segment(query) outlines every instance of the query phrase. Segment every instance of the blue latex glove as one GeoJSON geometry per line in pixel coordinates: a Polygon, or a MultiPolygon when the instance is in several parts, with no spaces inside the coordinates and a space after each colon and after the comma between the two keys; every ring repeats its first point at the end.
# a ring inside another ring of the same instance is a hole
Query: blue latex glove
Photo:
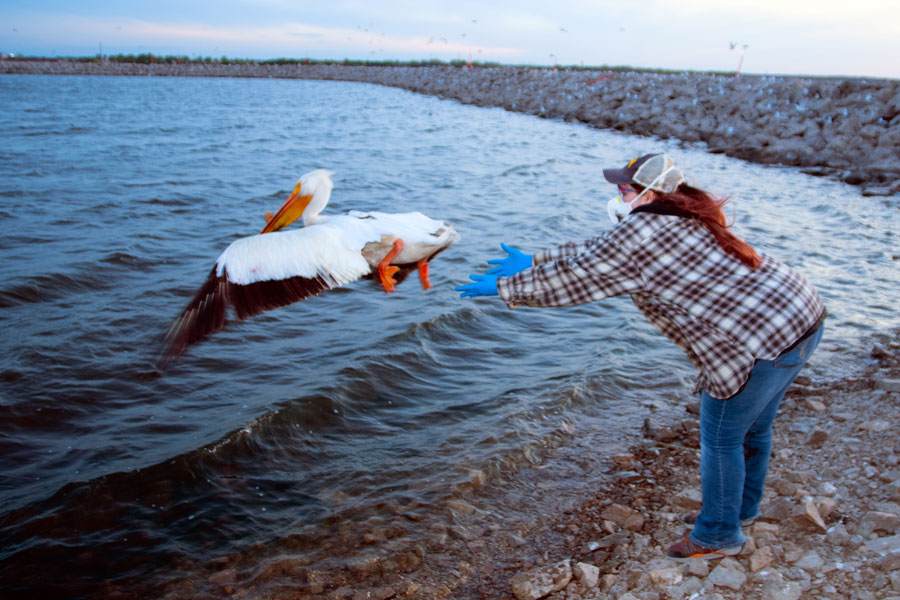
{"type": "Polygon", "coordinates": [[[462,292],[461,297],[493,296],[498,295],[497,282],[498,276],[489,274],[483,275],[469,275],[474,282],[454,288],[458,291],[462,292]]]}
{"type": "Polygon", "coordinates": [[[497,266],[487,271],[488,274],[503,276],[510,276],[533,266],[533,258],[531,254],[526,254],[515,248],[502,243],[501,248],[509,254],[505,259],[493,259],[488,261],[488,264],[496,264],[497,266]]]}

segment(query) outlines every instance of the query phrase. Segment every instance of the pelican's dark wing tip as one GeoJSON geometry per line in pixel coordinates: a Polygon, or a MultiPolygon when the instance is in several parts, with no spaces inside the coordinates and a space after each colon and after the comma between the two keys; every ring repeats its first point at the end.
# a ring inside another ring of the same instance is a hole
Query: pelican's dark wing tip
{"type": "Polygon", "coordinates": [[[217,275],[215,266],[204,283],[178,317],[169,328],[165,336],[162,349],[156,361],[157,370],[163,371],[172,360],[185,352],[188,347],[210,334],[223,328],[225,323],[227,299],[227,280],[225,274],[217,275]]]}

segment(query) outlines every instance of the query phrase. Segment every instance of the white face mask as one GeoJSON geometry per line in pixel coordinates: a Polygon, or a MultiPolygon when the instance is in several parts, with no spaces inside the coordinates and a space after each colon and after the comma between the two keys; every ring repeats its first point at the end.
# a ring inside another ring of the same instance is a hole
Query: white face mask
{"type": "Polygon", "coordinates": [[[626,202],[618,195],[610,199],[607,206],[608,214],[613,224],[616,224],[625,218],[632,210],[634,203],[655,184],[666,176],[675,167],[673,166],[663,172],[652,181],[650,185],[646,187],[636,196],[630,202],[626,202]]]}

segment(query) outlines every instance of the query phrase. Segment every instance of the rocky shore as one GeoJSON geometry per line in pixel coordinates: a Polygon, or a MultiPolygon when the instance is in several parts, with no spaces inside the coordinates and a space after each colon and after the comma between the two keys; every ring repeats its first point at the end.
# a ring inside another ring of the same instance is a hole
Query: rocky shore
{"type": "MultiPolygon", "coordinates": [[[[478,497],[454,500],[448,525],[430,529],[427,541],[400,552],[345,559],[331,569],[314,568],[287,553],[265,559],[224,557],[192,576],[171,581],[158,595],[167,600],[218,598],[284,600],[447,599],[540,600],[900,600],[900,446],[896,417],[900,404],[900,341],[895,331],[873,346],[868,367],[854,375],[832,382],[817,382],[802,374],[785,398],[775,425],[774,451],[759,520],[743,530],[748,539],[739,555],[718,560],[681,563],[666,558],[666,549],[688,530],[681,516],[700,507],[698,404],[686,404],[684,417],[668,423],[647,422],[632,448],[604,460],[608,477],[590,496],[553,514],[540,516],[532,526],[510,530],[498,526],[490,513],[478,508],[478,497]]],[[[128,590],[112,585],[97,597],[136,598],[128,590]]],[[[554,481],[548,480],[540,493],[553,495],[554,481]]]]}
{"type": "Polygon", "coordinates": [[[900,449],[895,420],[900,403],[900,343],[894,342],[872,348],[873,365],[863,374],[824,386],[801,376],[786,398],[775,426],[774,453],[760,520],[745,529],[748,540],[739,556],[713,561],[675,562],[665,557],[666,548],[688,529],[680,516],[699,508],[699,435],[696,418],[697,405],[689,405],[686,417],[681,423],[658,426],[646,422],[644,442],[611,459],[610,472],[615,479],[611,487],[559,519],[528,543],[549,549],[536,565],[522,564],[494,576],[496,580],[507,576],[507,591],[485,597],[563,600],[599,599],[634,600],[800,600],[900,600],[900,449]]]}
{"type": "Polygon", "coordinates": [[[887,196],[900,192],[900,80],[829,78],[617,71],[555,70],[521,67],[463,68],[448,66],[357,66],[338,64],[157,64],[0,60],[0,74],[24,73],[31,74],[236,77],[263,77],[355,81],[391,86],[481,106],[490,106],[640,135],[705,144],[710,152],[723,153],[753,162],[800,167],[806,174],[832,177],[861,187],[863,195],[887,196]]]}

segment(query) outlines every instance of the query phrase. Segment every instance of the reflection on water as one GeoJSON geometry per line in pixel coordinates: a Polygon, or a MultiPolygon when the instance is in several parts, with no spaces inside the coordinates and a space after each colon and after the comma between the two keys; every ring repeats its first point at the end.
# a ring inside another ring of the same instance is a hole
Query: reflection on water
{"type": "Polygon", "coordinates": [[[699,186],[729,197],[738,231],[761,249],[797,267],[818,287],[830,310],[829,335],[810,366],[815,377],[840,377],[865,359],[870,336],[896,326],[897,209],[893,199],[863,199],[854,188],[781,169],[751,165],[691,148],[353,83],[269,80],[4,76],[0,81],[7,108],[3,114],[0,322],[4,325],[0,453],[0,576],[7,591],[37,590],[45,596],[110,595],[118,585],[137,594],[172,579],[206,581],[209,574],[235,568],[234,582],[265,584],[292,570],[321,571],[377,557],[382,570],[418,569],[435,542],[449,549],[484,531],[513,530],[601,485],[600,460],[623,445],[648,413],[662,420],[679,414],[694,375],[688,361],[645,322],[626,297],[564,310],[509,309],[496,300],[462,301],[452,289],[499,254],[501,240],[531,251],[608,229],[605,202],[611,192],[599,169],[661,147],[672,153],[699,186]],[[321,166],[336,171],[331,213],[348,210],[420,211],[455,224],[463,239],[432,263],[433,290],[424,293],[412,280],[388,297],[367,280],[226,328],[179,359],[161,378],[150,368],[161,336],[229,241],[259,230],[265,211],[278,208],[299,174],[321,166]]]}

